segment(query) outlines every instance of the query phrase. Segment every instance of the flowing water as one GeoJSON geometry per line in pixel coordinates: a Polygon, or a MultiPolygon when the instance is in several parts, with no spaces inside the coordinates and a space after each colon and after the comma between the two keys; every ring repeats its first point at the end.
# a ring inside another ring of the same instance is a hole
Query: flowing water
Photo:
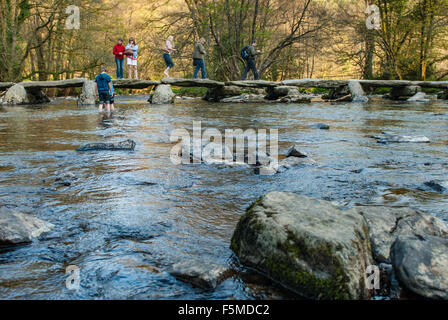
{"type": "Polygon", "coordinates": [[[50,233],[29,245],[0,250],[0,299],[219,299],[296,298],[291,294],[259,276],[243,269],[211,291],[197,289],[172,277],[166,270],[174,263],[197,258],[234,265],[229,243],[235,226],[247,207],[260,196],[270,191],[290,191],[332,201],[343,206],[372,205],[409,206],[426,210],[448,222],[447,195],[418,190],[427,181],[447,178],[448,160],[448,103],[441,101],[426,103],[397,103],[375,100],[365,104],[339,104],[317,103],[300,105],[254,104],[212,104],[199,101],[184,101],[172,106],[149,106],[143,97],[134,96],[120,99],[113,119],[103,119],[94,108],[78,108],[75,102],[65,100],[42,106],[0,108],[0,203],[52,223],[56,226],[50,233]],[[233,129],[279,129],[280,154],[284,154],[291,145],[298,144],[318,162],[316,166],[295,169],[273,176],[258,176],[246,167],[225,168],[207,165],[173,165],[169,159],[171,147],[170,134],[174,129],[192,129],[194,121],[202,121],[202,128],[233,129]],[[97,152],[77,153],[75,149],[88,142],[119,141],[133,138],[138,143],[135,152],[97,152]],[[378,144],[372,137],[384,131],[405,135],[424,135],[431,139],[431,143],[378,144]],[[80,267],[80,290],[67,290],[65,269],[69,264],[80,267]],[[72,172],[77,178],[70,187],[52,184],[50,178],[61,172],[72,172]],[[309,126],[316,123],[327,123],[332,128],[327,131],[309,126]]]}

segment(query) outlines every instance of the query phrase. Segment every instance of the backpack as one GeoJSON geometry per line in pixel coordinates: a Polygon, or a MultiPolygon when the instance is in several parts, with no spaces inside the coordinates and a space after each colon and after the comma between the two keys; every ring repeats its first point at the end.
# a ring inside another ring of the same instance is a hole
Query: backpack
{"type": "Polygon", "coordinates": [[[241,51],[241,57],[243,60],[247,60],[250,56],[248,52],[247,51],[249,47],[250,46],[248,46],[244,47],[241,51]]]}

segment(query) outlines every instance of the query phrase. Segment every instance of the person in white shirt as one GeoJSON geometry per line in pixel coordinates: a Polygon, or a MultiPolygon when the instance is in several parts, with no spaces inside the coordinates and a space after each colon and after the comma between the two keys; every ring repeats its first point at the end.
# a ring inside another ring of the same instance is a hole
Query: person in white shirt
{"type": "Polygon", "coordinates": [[[167,68],[165,69],[164,74],[168,79],[169,77],[169,70],[174,67],[174,63],[171,57],[171,53],[178,51],[174,48],[174,37],[170,35],[166,41],[164,48],[162,49],[164,52],[163,57],[167,68]]]}

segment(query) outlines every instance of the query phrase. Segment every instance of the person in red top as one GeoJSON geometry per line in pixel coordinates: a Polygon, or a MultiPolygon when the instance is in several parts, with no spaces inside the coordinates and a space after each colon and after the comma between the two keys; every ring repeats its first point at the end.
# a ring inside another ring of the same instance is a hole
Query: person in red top
{"type": "Polygon", "coordinates": [[[117,43],[114,47],[113,49],[113,53],[115,56],[115,60],[117,68],[117,79],[123,79],[123,69],[124,57],[125,47],[123,43],[122,39],[119,39],[117,43]]]}

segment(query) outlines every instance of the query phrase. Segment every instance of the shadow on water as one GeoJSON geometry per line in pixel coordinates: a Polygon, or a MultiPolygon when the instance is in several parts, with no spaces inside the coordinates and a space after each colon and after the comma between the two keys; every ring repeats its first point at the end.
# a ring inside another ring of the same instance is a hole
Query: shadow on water
{"type": "Polygon", "coordinates": [[[310,105],[240,104],[210,104],[198,101],[185,101],[172,106],[148,106],[142,97],[128,97],[117,103],[114,115],[108,119],[98,114],[95,108],[77,108],[76,102],[62,101],[43,107],[4,107],[0,109],[0,203],[50,222],[57,226],[48,235],[30,245],[0,250],[0,298],[7,299],[221,299],[298,298],[252,272],[241,270],[213,291],[199,290],[177,280],[165,271],[174,263],[198,257],[231,265],[235,264],[229,246],[233,230],[246,207],[261,195],[274,190],[297,192],[349,206],[370,204],[414,207],[426,210],[447,221],[447,196],[419,190],[425,181],[445,178],[448,166],[447,152],[448,134],[448,105],[444,102],[399,104],[375,100],[367,104],[334,104],[314,103],[310,105]],[[185,128],[192,131],[193,121],[202,121],[202,129],[279,129],[280,154],[284,154],[292,144],[297,144],[309,152],[317,162],[316,166],[296,169],[274,176],[257,176],[248,168],[224,168],[204,165],[174,166],[170,160],[170,133],[175,129],[185,128]],[[118,141],[131,138],[138,143],[135,152],[94,152],[78,153],[73,150],[85,143],[100,141],[118,141]],[[371,136],[390,131],[402,135],[424,135],[431,139],[431,144],[401,144],[379,145],[371,136]],[[77,291],[67,290],[65,268],[69,265],[77,265],[81,271],[81,288],[77,291]],[[50,179],[61,172],[72,172],[77,178],[70,186],[56,185],[50,179]],[[320,130],[310,127],[315,123],[328,123],[331,130],[320,130]]]}

